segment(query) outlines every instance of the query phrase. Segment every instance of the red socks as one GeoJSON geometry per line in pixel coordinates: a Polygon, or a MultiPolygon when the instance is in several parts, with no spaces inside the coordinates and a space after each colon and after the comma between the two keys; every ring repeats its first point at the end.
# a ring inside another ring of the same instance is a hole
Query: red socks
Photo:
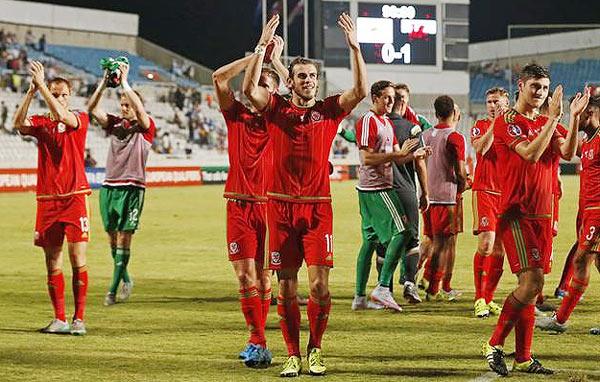
{"type": "Polygon", "coordinates": [[[525,306],[520,312],[518,321],[516,322],[515,329],[515,361],[521,363],[531,359],[531,346],[533,337],[535,320],[535,306],[532,304],[525,306]]]}
{"type": "Polygon", "coordinates": [[[561,304],[556,314],[556,318],[559,323],[564,324],[569,318],[587,287],[587,282],[574,278],[572,278],[569,286],[567,290],[567,295],[563,299],[561,304]]]}
{"type": "Polygon", "coordinates": [[[476,252],[474,256],[473,265],[474,276],[475,294],[475,300],[478,300],[483,297],[483,293],[482,284],[484,276],[484,263],[485,257],[478,252],[476,252]]]}
{"type": "Polygon", "coordinates": [[[280,317],[280,325],[283,337],[288,349],[288,356],[300,356],[300,347],[299,342],[301,317],[297,297],[295,296],[286,299],[280,295],[278,298],[277,312],[280,317]]]}
{"type": "Polygon", "coordinates": [[[262,318],[262,325],[265,329],[271,302],[272,293],[271,289],[266,289],[268,290],[261,291],[261,296],[262,318]]]}
{"type": "Polygon", "coordinates": [[[321,341],[327,326],[328,318],[331,307],[331,299],[329,293],[328,295],[320,299],[311,295],[309,298],[307,308],[307,313],[309,321],[310,333],[310,337],[308,345],[308,349],[317,348],[321,348],[321,341]]]}
{"type": "Polygon", "coordinates": [[[503,347],[506,338],[517,322],[519,320],[521,312],[526,306],[515,299],[511,293],[505,300],[502,311],[498,319],[495,329],[489,342],[490,345],[495,346],[499,345],[503,347]]]}
{"type": "Polygon", "coordinates": [[[430,279],[429,287],[428,287],[427,291],[430,295],[434,295],[438,293],[439,291],[439,286],[440,282],[444,277],[444,272],[442,271],[436,271],[430,279]]]}
{"type": "Polygon", "coordinates": [[[49,295],[53,306],[55,318],[62,321],[66,321],[65,314],[65,302],[64,291],[65,287],[64,278],[62,271],[60,270],[53,270],[47,277],[47,283],[49,295]]]}
{"type": "Polygon", "coordinates": [[[78,268],[73,268],[72,283],[73,292],[74,296],[75,310],[74,319],[78,319],[83,320],[86,303],[87,292],[88,286],[88,267],[84,265],[78,268]]]}
{"type": "Polygon", "coordinates": [[[504,256],[489,255],[485,258],[484,267],[485,271],[485,275],[483,278],[482,286],[483,290],[483,296],[488,303],[493,300],[494,294],[496,290],[503,272],[504,256]]]}
{"type": "Polygon", "coordinates": [[[266,346],[266,342],[264,328],[264,324],[262,318],[262,309],[261,298],[260,298],[256,287],[252,287],[248,289],[239,289],[241,308],[245,318],[247,326],[250,331],[250,337],[249,342],[255,344],[266,346]]]}
{"type": "Polygon", "coordinates": [[[451,285],[452,275],[454,274],[450,273],[445,273],[443,277],[443,282],[442,289],[446,292],[450,292],[452,289],[450,283],[451,285]]]}

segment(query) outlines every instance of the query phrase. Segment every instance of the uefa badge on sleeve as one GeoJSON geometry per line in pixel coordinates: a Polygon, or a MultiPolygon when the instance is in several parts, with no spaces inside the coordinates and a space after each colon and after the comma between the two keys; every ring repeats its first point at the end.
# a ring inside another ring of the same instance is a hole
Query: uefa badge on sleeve
{"type": "Polygon", "coordinates": [[[508,132],[510,136],[516,137],[522,135],[522,131],[520,127],[516,125],[512,124],[508,126],[508,132]]]}

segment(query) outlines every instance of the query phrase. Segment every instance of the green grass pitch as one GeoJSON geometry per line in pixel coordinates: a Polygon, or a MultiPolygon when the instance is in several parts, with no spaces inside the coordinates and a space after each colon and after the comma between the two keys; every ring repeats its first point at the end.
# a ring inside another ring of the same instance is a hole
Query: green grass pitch
{"type": "MultiPolygon", "coordinates": [[[[130,270],[136,282],[133,296],[129,302],[106,308],[101,305],[113,268],[98,210],[97,191],[92,196],[92,235],[88,255],[90,285],[86,321],[89,335],[82,337],[42,335],[36,332],[53,317],[45,286],[45,271],[42,250],[31,245],[35,215],[34,193],[0,194],[1,267],[0,272],[0,381],[7,381],[246,381],[275,381],[286,353],[273,306],[268,320],[267,337],[275,358],[269,369],[255,370],[245,368],[236,357],[246,341],[247,334],[237,299],[237,282],[226,257],[225,234],[225,203],[221,196],[222,186],[148,189],[141,229],[134,237],[130,270]]],[[[350,305],[353,294],[355,258],[360,244],[358,205],[353,182],[332,183],[334,214],[335,267],[331,273],[332,311],[323,346],[329,381],[366,381],[375,380],[462,381],[476,378],[490,371],[479,353],[482,341],[489,337],[497,319],[477,320],[472,315],[472,258],[476,241],[470,232],[471,222],[470,193],[465,194],[465,233],[459,236],[453,286],[466,292],[459,303],[426,303],[416,306],[405,306],[404,313],[396,314],[385,311],[351,312],[350,305]]],[[[588,335],[589,327],[600,324],[600,298],[598,273],[593,269],[591,283],[584,300],[572,316],[569,333],[559,336],[535,331],[534,352],[546,366],[562,370],[553,377],[510,376],[510,380],[585,380],[600,380],[600,337],[588,335]]],[[[577,206],[578,178],[567,175],[561,210],[560,232],[555,244],[554,272],[547,279],[545,292],[551,295],[560,275],[565,255],[574,239],[574,223],[577,206]]],[[[515,284],[515,277],[506,269],[496,298],[500,302],[515,284]]],[[[68,315],[73,313],[69,265],[65,264],[68,315]]],[[[306,346],[308,320],[303,312],[302,347],[306,346]]],[[[301,273],[301,293],[306,295],[306,272],[301,273]]],[[[507,351],[512,353],[514,341],[512,334],[507,341],[507,351]]],[[[374,285],[376,274],[372,272],[369,288],[374,285]]]]}

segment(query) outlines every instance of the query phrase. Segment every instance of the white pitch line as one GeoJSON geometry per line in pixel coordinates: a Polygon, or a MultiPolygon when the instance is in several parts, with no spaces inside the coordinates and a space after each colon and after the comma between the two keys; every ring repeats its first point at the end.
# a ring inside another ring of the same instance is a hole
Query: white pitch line
{"type": "MultiPolygon", "coordinates": [[[[483,374],[473,379],[469,380],[469,382],[486,382],[494,380],[500,377],[498,374],[492,371],[483,374]]],[[[591,370],[575,369],[555,369],[556,372],[565,373],[578,373],[596,376],[600,376],[600,371],[591,370]]]]}

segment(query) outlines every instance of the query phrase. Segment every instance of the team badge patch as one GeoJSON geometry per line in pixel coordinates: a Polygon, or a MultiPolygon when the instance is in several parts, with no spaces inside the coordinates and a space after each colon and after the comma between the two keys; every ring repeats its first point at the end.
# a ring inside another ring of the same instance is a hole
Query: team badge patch
{"type": "Polygon", "coordinates": [[[472,130],[472,135],[473,137],[477,137],[481,135],[481,132],[479,128],[475,127],[473,127],[472,130]]]}
{"type": "Polygon", "coordinates": [[[540,259],[540,254],[538,249],[537,248],[533,248],[531,252],[531,254],[534,260],[539,261],[540,259]]]}
{"type": "Polygon", "coordinates": [[[522,131],[520,127],[516,125],[512,124],[508,126],[508,132],[510,136],[516,137],[522,135],[522,131]]]}
{"type": "Polygon", "coordinates": [[[311,120],[314,122],[315,122],[319,121],[323,119],[323,116],[317,111],[313,110],[310,115],[311,120]]]}
{"type": "Polygon", "coordinates": [[[236,242],[233,242],[229,243],[229,253],[232,255],[239,253],[240,249],[239,244],[236,242]]]}
{"type": "Polygon", "coordinates": [[[480,219],[480,225],[483,227],[487,227],[489,224],[489,219],[485,216],[480,219]]]}
{"type": "Polygon", "coordinates": [[[273,251],[275,252],[271,252],[270,256],[272,265],[280,265],[281,263],[281,256],[279,252],[273,251]]]}
{"type": "Polygon", "coordinates": [[[66,126],[65,124],[61,122],[62,123],[58,123],[57,127],[58,133],[64,133],[66,130],[66,126]]]}

